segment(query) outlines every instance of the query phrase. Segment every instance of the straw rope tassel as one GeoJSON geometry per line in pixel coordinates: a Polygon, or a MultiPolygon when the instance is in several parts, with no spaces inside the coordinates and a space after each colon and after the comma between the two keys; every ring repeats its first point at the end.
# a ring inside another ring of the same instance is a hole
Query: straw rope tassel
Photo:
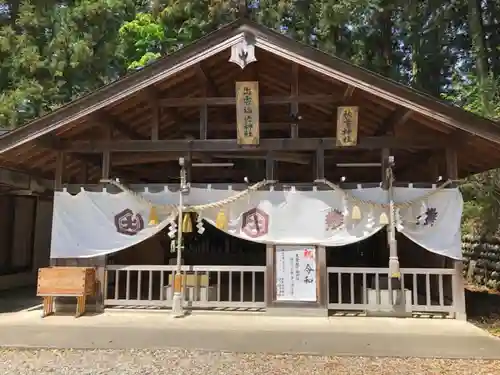
{"type": "Polygon", "coordinates": [[[149,219],[149,225],[154,226],[158,225],[159,223],[159,221],[156,208],[155,206],[152,206],[150,210],[149,219]]]}
{"type": "Polygon", "coordinates": [[[356,205],[354,205],[352,209],[352,211],[351,215],[352,219],[357,220],[361,220],[361,213],[360,208],[356,205]]]}
{"type": "Polygon", "coordinates": [[[228,221],[225,213],[224,210],[220,210],[217,215],[216,220],[216,226],[218,229],[225,230],[227,229],[228,221]]]}
{"type": "Polygon", "coordinates": [[[380,216],[379,221],[379,222],[381,225],[385,225],[389,224],[389,220],[386,212],[384,211],[383,211],[380,216]]]}
{"type": "Polygon", "coordinates": [[[182,225],[182,232],[185,233],[191,233],[193,229],[192,228],[192,221],[189,213],[185,213],[183,218],[182,225]]]}

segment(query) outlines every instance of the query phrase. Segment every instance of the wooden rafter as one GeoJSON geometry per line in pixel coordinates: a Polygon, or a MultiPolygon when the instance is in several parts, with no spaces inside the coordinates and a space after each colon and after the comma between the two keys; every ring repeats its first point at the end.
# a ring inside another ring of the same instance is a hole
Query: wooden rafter
{"type": "Polygon", "coordinates": [[[350,85],[347,85],[347,87],[343,95],[343,102],[344,104],[348,104],[352,97],[354,93],[355,89],[356,88],[350,85]]]}
{"type": "Polygon", "coordinates": [[[94,122],[101,124],[105,126],[110,125],[114,129],[118,131],[125,136],[130,139],[134,139],[141,140],[147,139],[147,138],[130,127],[122,122],[121,120],[114,116],[104,111],[100,111],[100,112],[96,114],[91,117],[94,122]]]}
{"type": "Polygon", "coordinates": [[[394,134],[394,129],[402,125],[408,121],[412,115],[413,111],[406,108],[400,107],[395,111],[379,126],[374,135],[379,136],[390,134],[394,134]]]}
{"type": "Polygon", "coordinates": [[[204,83],[205,86],[206,84],[206,92],[210,95],[212,95],[216,97],[220,96],[220,93],[215,83],[208,73],[204,68],[202,63],[200,63],[195,66],[196,73],[200,82],[204,83]]]}

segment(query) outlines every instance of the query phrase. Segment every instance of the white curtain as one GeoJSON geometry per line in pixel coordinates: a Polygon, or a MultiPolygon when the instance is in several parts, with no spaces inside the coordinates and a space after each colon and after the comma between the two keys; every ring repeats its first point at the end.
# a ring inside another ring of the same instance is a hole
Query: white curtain
{"type": "MultiPolygon", "coordinates": [[[[357,242],[367,238],[379,231],[384,225],[379,222],[381,208],[359,205],[358,207],[363,214],[359,221],[352,219],[353,204],[344,198],[342,193],[337,191],[297,191],[293,189],[289,191],[259,191],[249,197],[236,202],[224,210],[229,219],[227,233],[240,238],[256,242],[290,245],[295,244],[299,245],[317,244],[327,246],[342,246],[357,242]]],[[[356,194],[366,199],[382,202],[387,193],[378,188],[361,190],[356,194]]],[[[212,224],[215,225],[217,215],[221,209],[215,208],[203,212],[203,217],[212,224]]]]}
{"type": "Polygon", "coordinates": [[[428,199],[418,199],[431,191],[430,189],[395,188],[394,191],[396,201],[402,201],[415,200],[416,202],[409,207],[400,209],[397,222],[397,230],[410,239],[422,247],[431,252],[458,260],[462,259],[461,242],[461,221],[463,205],[462,195],[458,189],[444,189],[431,195],[428,199]]]}
{"type": "Polygon", "coordinates": [[[153,236],[165,228],[172,219],[171,217],[159,217],[164,220],[154,226],[148,226],[150,207],[126,193],[114,194],[109,194],[105,192],[94,192],[82,191],[74,196],[64,190],[63,192],[55,192],[50,257],[55,258],[86,258],[107,255],[137,244],[153,236]]]}
{"type": "MultiPolygon", "coordinates": [[[[379,205],[365,202],[388,203],[387,191],[378,188],[356,189],[349,192],[359,200],[347,199],[341,191],[300,191],[293,188],[287,191],[257,191],[229,205],[205,210],[200,215],[214,226],[222,208],[228,220],[227,233],[254,242],[290,245],[344,246],[368,238],[384,227],[381,217],[384,212],[388,215],[387,209],[379,205]],[[359,211],[360,216],[355,218],[354,211],[359,211]]],[[[128,193],[111,194],[106,192],[92,192],[82,191],[75,195],[63,191],[55,193],[51,253],[52,258],[81,257],[92,257],[112,253],[137,244],[161,231],[173,218],[169,212],[160,213],[160,225],[148,226],[150,206],[128,193]]],[[[426,199],[420,199],[428,193],[429,189],[395,188],[395,203],[415,200],[414,204],[397,210],[397,229],[406,236],[429,251],[456,259],[461,259],[460,224],[462,209],[462,198],[458,189],[445,189],[426,199]]],[[[191,188],[189,195],[184,198],[187,206],[217,202],[234,195],[237,191],[197,188],[191,188]]],[[[157,193],[143,192],[141,196],[156,205],[177,204],[179,197],[178,192],[166,189],[157,193]]]]}

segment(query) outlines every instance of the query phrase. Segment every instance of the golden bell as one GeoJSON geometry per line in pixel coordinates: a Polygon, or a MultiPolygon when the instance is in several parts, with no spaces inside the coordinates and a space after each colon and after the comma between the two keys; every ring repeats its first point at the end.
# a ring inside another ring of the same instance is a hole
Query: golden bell
{"type": "Polygon", "coordinates": [[[154,226],[158,225],[159,223],[159,221],[156,208],[154,207],[156,206],[152,206],[150,210],[149,219],[149,225],[154,226]]]}
{"type": "Polygon", "coordinates": [[[227,229],[228,221],[224,211],[222,210],[220,210],[217,215],[215,225],[216,223],[216,228],[223,230],[225,230],[227,229]]]}
{"type": "Polygon", "coordinates": [[[352,219],[357,220],[361,220],[361,213],[360,208],[356,205],[354,206],[353,206],[351,215],[352,219]]]}
{"type": "Polygon", "coordinates": [[[386,212],[382,212],[379,219],[379,223],[382,225],[386,225],[389,224],[389,220],[387,215],[386,212]]]}
{"type": "Polygon", "coordinates": [[[185,213],[183,218],[182,225],[182,232],[185,233],[191,233],[192,231],[192,223],[191,218],[189,213],[185,213]]]}

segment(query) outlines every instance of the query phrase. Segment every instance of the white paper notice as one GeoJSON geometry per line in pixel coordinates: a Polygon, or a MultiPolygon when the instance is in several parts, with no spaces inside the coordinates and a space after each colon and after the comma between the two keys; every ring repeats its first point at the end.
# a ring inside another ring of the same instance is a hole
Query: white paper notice
{"type": "Polygon", "coordinates": [[[276,246],[276,261],[275,265],[276,285],[276,301],[302,301],[313,302],[317,301],[317,297],[316,288],[317,284],[316,275],[316,252],[314,247],[284,246],[276,246]]]}

